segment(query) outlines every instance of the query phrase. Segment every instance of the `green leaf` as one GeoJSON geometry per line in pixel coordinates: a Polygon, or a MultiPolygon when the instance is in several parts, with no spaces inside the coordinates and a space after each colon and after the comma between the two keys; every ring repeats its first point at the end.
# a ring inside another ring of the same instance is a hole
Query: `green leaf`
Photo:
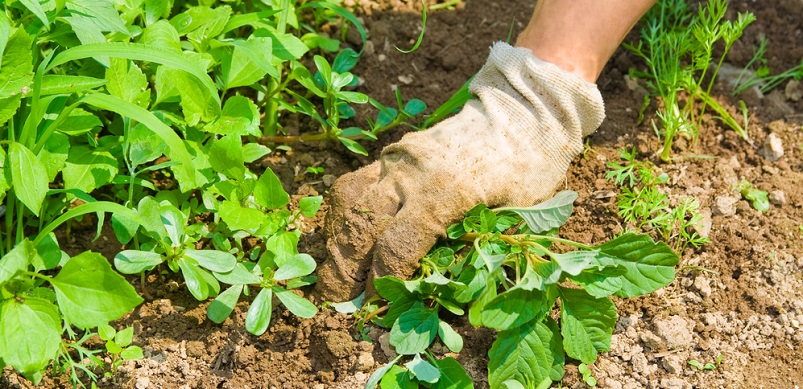
{"type": "Polygon", "coordinates": [[[344,137],[340,137],[338,138],[345,147],[350,151],[354,153],[359,155],[368,156],[368,154],[364,147],[355,141],[344,137]]]}
{"type": "Polygon", "coordinates": [[[311,218],[315,216],[320,207],[322,203],[322,196],[313,196],[311,197],[305,197],[299,200],[299,208],[302,214],[306,217],[311,218]]]}
{"type": "MultiPolygon", "coordinates": [[[[93,18],[88,16],[84,16],[78,13],[71,13],[71,15],[63,18],[71,27],[76,36],[82,45],[106,42],[106,38],[102,30],[93,22],[93,18]]],[[[104,67],[109,67],[110,65],[109,56],[97,55],[92,57],[104,67]]]]}
{"type": "Polygon", "coordinates": [[[137,360],[144,359],[143,351],[140,347],[136,346],[129,346],[121,351],[119,355],[124,360],[137,360]]]}
{"type": "Polygon", "coordinates": [[[70,146],[69,138],[65,135],[60,133],[53,133],[46,142],[39,153],[39,158],[44,165],[47,171],[48,181],[52,182],[63,169],[66,165],[66,161],[68,157],[70,146]]]}
{"type": "MultiPolygon", "coordinates": [[[[621,289],[623,284],[623,279],[618,274],[613,276],[609,275],[604,272],[595,270],[588,270],[570,278],[572,282],[583,287],[588,293],[597,298],[607,297],[615,293],[621,289]]],[[[623,268],[619,266],[617,269],[623,268]]]]}
{"type": "Polygon", "coordinates": [[[227,5],[213,8],[204,6],[191,7],[188,11],[173,18],[171,22],[181,35],[186,34],[188,39],[197,42],[202,42],[215,37],[222,33],[231,15],[231,8],[227,5]]]}
{"type": "Polygon", "coordinates": [[[118,32],[128,37],[128,31],[123,20],[111,1],[107,0],[66,0],[66,8],[73,11],[80,15],[88,16],[89,20],[102,31],[111,32],[118,32]]]}
{"type": "Polygon", "coordinates": [[[159,211],[160,219],[163,224],[169,238],[172,243],[172,247],[180,247],[184,242],[185,235],[184,233],[184,229],[188,219],[179,209],[172,205],[166,204],[160,206],[159,211]]]}
{"type": "Polygon", "coordinates": [[[167,147],[162,139],[158,135],[143,124],[139,123],[132,128],[129,132],[128,140],[129,146],[128,152],[131,164],[136,167],[152,161],[163,155],[166,151],[167,147]]]}
{"type": "Polygon", "coordinates": [[[218,295],[207,308],[207,317],[212,321],[219,324],[229,317],[237,303],[243,289],[243,285],[235,285],[218,295]]]}
{"type": "Polygon", "coordinates": [[[418,383],[413,382],[414,378],[412,378],[410,372],[406,369],[396,365],[393,365],[389,371],[383,375],[380,384],[379,382],[380,389],[418,389],[419,387],[418,383]]]}
{"type": "Polygon", "coordinates": [[[235,230],[244,230],[251,231],[259,228],[265,218],[264,213],[257,209],[242,207],[239,203],[227,200],[224,200],[219,207],[219,214],[222,220],[226,222],[230,229],[235,230]]]}
{"type": "Polygon", "coordinates": [[[194,167],[192,158],[183,142],[174,131],[150,112],[134,104],[109,95],[97,93],[83,97],[85,103],[98,108],[115,112],[141,122],[163,139],[168,148],[167,156],[182,163],[178,166],[174,166],[173,169],[182,191],[186,191],[198,187],[201,182],[196,176],[200,175],[194,167]]]}
{"type": "Polygon", "coordinates": [[[198,265],[187,260],[187,258],[182,257],[177,261],[185,281],[186,287],[195,298],[200,301],[206,300],[209,296],[213,294],[214,290],[210,291],[210,286],[214,287],[214,285],[210,285],[209,281],[206,275],[210,276],[212,280],[216,282],[216,279],[198,265]]]}
{"type": "Polygon", "coordinates": [[[149,251],[129,250],[125,250],[114,256],[114,265],[117,270],[124,274],[137,274],[144,271],[148,271],[152,269],[156,266],[162,263],[164,259],[161,254],[149,251]]]}
{"type": "Polygon", "coordinates": [[[511,211],[519,214],[534,233],[542,233],[561,226],[566,222],[571,215],[573,202],[577,197],[577,193],[573,191],[561,191],[550,199],[531,207],[524,208],[514,207],[497,208],[495,211],[511,211]]]}
{"type": "Polygon", "coordinates": [[[576,276],[589,267],[593,259],[597,257],[599,253],[598,251],[592,251],[579,250],[560,254],[554,253],[550,253],[549,255],[562,270],[564,272],[572,276],[576,276]]]}
{"type": "Polygon", "coordinates": [[[186,249],[184,253],[185,256],[194,259],[202,267],[215,272],[224,273],[233,270],[233,269],[237,262],[236,257],[230,253],[216,250],[204,250],[186,249]]]}
{"type": "Polygon", "coordinates": [[[274,275],[274,279],[278,281],[301,277],[312,273],[316,267],[316,261],[308,254],[300,253],[302,254],[296,254],[288,258],[286,262],[280,266],[274,275]]]}
{"type": "Polygon", "coordinates": [[[622,276],[623,285],[615,294],[620,297],[627,298],[650,293],[667,285],[674,279],[675,272],[673,267],[678,263],[679,258],[668,245],[662,242],[656,243],[647,235],[639,235],[631,233],[627,233],[595,248],[600,251],[600,255],[612,259],[615,264],[623,266],[627,269],[627,274],[622,276]]]}
{"type": "Polygon", "coordinates": [[[108,324],[105,324],[98,327],[98,334],[101,339],[105,341],[111,340],[114,339],[115,333],[116,335],[116,330],[108,324]]]}
{"type": "Polygon", "coordinates": [[[395,347],[396,352],[403,355],[410,355],[422,352],[431,344],[437,333],[440,321],[435,310],[419,305],[402,313],[393,325],[390,334],[390,344],[395,347]]]}
{"type": "Polygon", "coordinates": [[[213,142],[209,150],[209,161],[215,171],[225,174],[228,177],[237,180],[242,180],[245,174],[244,157],[242,153],[242,141],[240,135],[227,135],[220,139],[213,142]]]}
{"type": "Polygon", "coordinates": [[[549,349],[551,350],[551,354],[554,358],[550,375],[551,381],[559,381],[563,378],[564,374],[565,354],[558,324],[551,316],[547,316],[541,323],[547,326],[547,328],[553,333],[549,341],[549,349]]]}
{"type": "Polygon", "coordinates": [[[394,359],[381,367],[372,373],[365,385],[363,389],[375,389],[377,385],[383,378],[395,365],[402,356],[400,355],[394,359]]]}
{"type": "Polygon", "coordinates": [[[443,321],[439,321],[438,328],[438,335],[446,347],[451,351],[455,353],[459,353],[463,347],[463,340],[461,336],[456,332],[452,328],[449,324],[443,321]]]}
{"type": "Polygon", "coordinates": [[[42,236],[35,247],[36,252],[36,256],[33,261],[34,267],[36,271],[49,270],[58,266],[64,254],[61,250],[55,234],[53,232],[42,236]]]}
{"type": "Polygon", "coordinates": [[[349,71],[355,66],[358,61],[360,56],[357,52],[350,48],[346,48],[338,53],[332,64],[332,71],[339,73],[344,73],[349,71]]]}
{"type": "Polygon", "coordinates": [[[441,372],[439,380],[432,386],[432,389],[473,389],[474,387],[473,382],[465,370],[457,360],[451,357],[447,357],[440,360],[432,360],[433,365],[441,372]]]}
{"type": "Polygon", "coordinates": [[[181,53],[180,37],[176,29],[166,20],[159,20],[151,23],[144,29],[138,43],[178,53],[181,53]]]}
{"type": "Polygon", "coordinates": [[[254,199],[256,203],[271,210],[281,208],[285,206],[289,203],[289,195],[285,192],[279,179],[270,168],[267,168],[263,174],[260,177],[254,189],[254,199]]]}
{"type": "Polygon", "coordinates": [[[540,320],[535,320],[516,328],[498,333],[489,353],[488,375],[489,383],[492,388],[505,388],[505,382],[512,380],[520,383],[527,387],[543,381],[550,378],[550,374],[555,358],[551,349],[550,344],[555,334],[540,320]]]}
{"type": "Polygon", "coordinates": [[[559,287],[561,302],[561,332],[564,338],[563,343],[567,355],[588,364],[593,363],[596,359],[597,353],[607,351],[610,347],[611,337],[617,318],[616,308],[612,301],[608,298],[597,299],[580,289],[571,289],[559,287]]]}
{"type": "Polygon", "coordinates": [[[268,147],[255,143],[248,143],[244,145],[242,150],[244,157],[246,163],[252,163],[270,153],[271,151],[268,147]]]}
{"type": "Polygon", "coordinates": [[[48,189],[47,172],[41,161],[25,146],[16,142],[9,144],[8,158],[10,166],[11,179],[15,195],[28,209],[38,216],[40,210],[48,189]]]}
{"type": "Polygon", "coordinates": [[[408,288],[406,283],[402,280],[392,276],[384,276],[386,277],[377,278],[373,281],[375,289],[381,297],[392,303],[397,301],[402,298],[411,296],[413,291],[408,288]]]}
{"type": "Polygon", "coordinates": [[[32,258],[35,254],[33,244],[26,238],[0,259],[0,285],[4,284],[13,278],[16,274],[27,270],[32,258]]]}
{"type": "Polygon", "coordinates": [[[295,315],[304,318],[311,318],[318,312],[317,307],[309,301],[298,295],[278,286],[274,286],[272,289],[275,294],[286,308],[291,311],[295,315]]]}
{"type": "MultiPolygon", "coordinates": [[[[70,136],[80,135],[88,132],[95,128],[104,126],[96,114],[91,113],[79,108],[76,108],[71,111],[58,128],[59,131],[70,136]]],[[[50,136],[49,142],[58,135],[58,133],[55,133],[50,136]]],[[[67,146],[69,147],[69,142],[67,142],[67,146]]]]}
{"type": "Polygon", "coordinates": [[[222,56],[221,65],[221,82],[225,89],[229,89],[244,86],[250,85],[263,79],[266,74],[274,78],[280,77],[278,72],[271,62],[272,58],[272,43],[271,38],[255,36],[251,36],[248,40],[238,39],[227,42],[225,42],[233,47],[222,56]]]}
{"type": "Polygon", "coordinates": [[[257,336],[262,335],[267,329],[270,323],[272,308],[272,299],[273,293],[270,288],[262,288],[255,299],[253,301],[246,314],[245,326],[248,332],[257,336]]]}
{"type": "Polygon", "coordinates": [[[258,37],[266,37],[271,39],[272,45],[273,63],[278,64],[285,61],[296,60],[301,58],[309,49],[300,39],[289,33],[279,34],[277,32],[266,29],[259,29],[253,32],[253,36],[258,37]]]}
{"type": "Polygon", "coordinates": [[[122,347],[126,347],[126,346],[130,345],[133,339],[133,335],[134,327],[127,327],[122,330],[117,332],[114,338],[115,342],[122,347]]]}
{"type": "Polygon", "coordinates": [[[349,314],[359,311],[362,307],[365,295],[365,291],[358,296],[352,300],[348,301],[335,303],[331,303],[330,306],[335,309],[338,313],[349,314]]]}
{"type": "Polygon", "coordinates": [[[105,76],[108,81],[106,84],[107,91],[112,95],[133,103],[144,108],[148,107],[150,100],[150,92],[148,88],[148,82],[146,77],[137,65],[127,60],[118,58],[114,58],[110,60],[110,66],[106,71],[105,76]]]}
{"type": "Polygon", "coordinates": [[[482,324],[488,327],[501,330],[506,330],[514,328],[533,320],[541,320],[552,308],[548,303],[547,293],[537,290],[527,290],[518,287],[514,287],[507,291],[500,294],[486,304],[482,311],[482,324]]]}
{"type": "MultiPolygon", "coordinates": [[[[260,124],[260,115],[257,107],[252,100],[242,96],[233,96],[227,99],[222,110],[219,118],[204,127],[204,131],[217,134],[230,135],[250,135],[259,136],[260,132],[259,128],[260,124]]],[[[240,153],[244,154],[241,146],[240,153]]],[[[253,160],[246,162],[252,162],[253,160]]]]}
{"type": "Polygon", "coordinates": [[[412,361],[405,364],[410,373],[414,375],[419,381],[426,382],[431,384],[437,382],[441,375],[440,371],[434,366],[420,357],[420,354],[416,354],[412,361]]]}
{"type": "Polygon", "coordinates": [[[55,290],[59,307],[65,318],[69,323],[80,328],[91,328],[118,319],[138,305],[143,301],[136,293],[132,286],[121,276],[113,271],[107,259],[99,254],[91,252],[85,252],[70,259],[63,267],[57,276],[49,281],[55,290]]]}
{"type": "Polygon", "coordinates": [[[2,54],[2,59],[0,69],[0,126],[4,125],[16,112],[20,105],[21,100],[29,89],[33,81],[32,46],[32,41],[23,28],[13,29],[2,54]]]}
{"type": "Polygon", "coordinates": [[[227,272],[215,272],[214,275],[219,281],[231,285],[235,285],[258,284],[262,282],[262,278],[254,274],[250,271],[241,263],[237,263],[231,271],[227,272]]]}
{"type": "Polygon", "coordinates": [[[25,7],[39,19],[45,28],[49,30],[50,22],[47,17],[45,12],[39,0],[19,0],[25,7]]]}
{"type": "Polygon", "coordinates": [[[63,172],[64,186],[69,189],[76,188],[88,193],[109,183],[118,174],[118,162],[114,155],[106,148],[92,148],[88,146],[74,146],[70,150],[63,172]]]}
{"type": "Polygon", "coordinates": [[[412,99],[405,104],[404,110],[408,115],[414,116],[426,110],[426,104],[422,101],[418,99],[412,99]]]}
{"type": "Polygon", "coordinates": [[[97,88],[106,84],[107,80],[91,77],[72,75],[44,75],[42,79],[41,94],[42,96],[62,94],[69,94],[82,92],[97,88]]]}
{"type": "Polygon", "coordinates": [[[40,298],[28,297],[22,302],[16,299],[5,299],[0,306],[0,358],[4,363],[14,367],[30,380],[35,381],[38,373],[44,369],[57,354],[61,341],[61,322],[57,307],[50,302],[40,298]]]}

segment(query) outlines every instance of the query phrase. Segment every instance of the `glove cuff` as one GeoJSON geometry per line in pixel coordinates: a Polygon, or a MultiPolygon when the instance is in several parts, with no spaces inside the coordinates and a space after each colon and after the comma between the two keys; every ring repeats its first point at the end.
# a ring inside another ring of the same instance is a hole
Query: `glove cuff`
{"type": "MultiPolygon", "coordinates": [[[[506,110],[512,120],[517,120],[516,116],[529,115],[529,118],[521,117],[525,123],[534,122],[542,124],[539,129],[529,128],[523,131],[539,132],[545,129],[549,131],[562,131],[567,141],[575,141],[594,132],[598,128],[605,116],[603,100],[597,86],[574,74],[568,72],[553,64],[535,57],[530,49],[513,47],[503,42],[497,42],[492,47],[486,63],[475,77],[470,86],[470,91],[482,101],[484,107],[493,118],[494,110],[506,110]]],[[[543,142],[545,134],[531,134],[543,142]]]]}

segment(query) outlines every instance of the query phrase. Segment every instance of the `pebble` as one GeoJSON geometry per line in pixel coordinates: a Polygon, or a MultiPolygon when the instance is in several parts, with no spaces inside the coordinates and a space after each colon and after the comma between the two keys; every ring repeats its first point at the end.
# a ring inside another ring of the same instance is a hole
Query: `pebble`
{"type": "Polygon", "coordinates": [[[785,90],[785,94],[788,99],[796,102],[803,98],[803,86],[800,81],[796,80],[792,80],[787,83],[785,90]]]}
{"type": "Polygon", "coordinates": [[[358,371],[367,372],[371,371],[375,363],[373,356],[370,352],[360,352],[357,356],[357,360],[355,366],[358,371]]]}
{"type": "Polygon", "coordinates": [[[770,133],[765,140],[763,147],[759,150],[759,154],[771,161],[776,161],[781,158],[784,154],[783,143],[781,139],[778,135],[774,133],[770,133]]]}
{"type": "Polygon", "coordinates": [[[769,200],[772,204],[779,205],[783,205],[787,203],[787,200],[785,194],[782,190],[776,190],[769,193],[769,200]]]}
{"type": "Polygon", "coordinates": [[[711,208],[712,214],[715,216],[721,215],[722,216],[731,216],[735,215],[736,211],[736,206],[739,200],[739,198],[732,196],[717,196],[714,201],[714,204],[711,208]]]}
{"type": "Polygon", "coordinates": [[[669,349],[682,349],[688,347],[692,342],[692,332],[688,322],[679,316],[672,316],[666,319],[654,320],[655,334],[662,339],[665,345],[669,349]]]}
{"type": "Polygon", "coordinates": [[[135,385],[136,389],[145,389],[149,387],[150,385],[150,379],[147,377],[137,377],[135,385]]]}
{"type": "Polygon", "coordinates": [[[322,180],[325,186],[329,187],[332,186],[335,181],[337,177],[333,175],[329,174],[326,174],[322,176],[322,180]]]}
{"type": "Polygon", "coordinates": [[[394,359],[397,355],[397,354],[393,348],[389,343],[389,339],[390,335],[389,332],[385,332],[384,334],[380,336],[378,340],[381,348],[385,355],[390,359],[394,359]]]}
{"type": "Polygon", "coordinates": [[[665,371],[666,371],[670,374],[681,374],[683,371],[683,363],[680,356],[674,355],[670,355],[663,358],[661,365],[665,371]]]}
{"type": "Polygon", "coordinates": [[[613,191],[609,190],[598,190],[592,193],[592,198],[597,199],[606,199],[610,198],[615,197],[616,194],[613,191]]]}
{"type": "Polygon", "coordinates": [[[699,212],[701,219],[698,223],[693,226],[694,230],[702,237],[709,237],[712,227],[712,211],[708,209],[704,209],[699,212]]]}
{"type": "Polygon", "coordinates": [[[699,293],[703,298],[707,298],[712,294],[712,290],[710,285],[710,281],[705,277],[699,276],[694,279],[693,286],[699,293]]]}

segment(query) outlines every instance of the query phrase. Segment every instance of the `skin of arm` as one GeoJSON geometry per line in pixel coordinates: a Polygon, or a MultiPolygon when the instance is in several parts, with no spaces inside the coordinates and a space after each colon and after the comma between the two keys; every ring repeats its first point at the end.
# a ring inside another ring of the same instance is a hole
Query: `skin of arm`
{"type": "Polygon", "coordinates": [[[569,72],[576,74],[590,82],[596,82],[605,64],[637,21],[655,4],[657,0],[539,0],[528,24],[517,39],[516,46],[528,48],[540,59],[554,64],[569,72]]]}

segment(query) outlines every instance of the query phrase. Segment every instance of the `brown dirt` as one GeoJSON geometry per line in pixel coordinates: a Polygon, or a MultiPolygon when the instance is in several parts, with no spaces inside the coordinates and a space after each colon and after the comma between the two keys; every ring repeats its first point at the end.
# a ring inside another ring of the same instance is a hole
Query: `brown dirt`
{"type": "MultiPolygon", "coordinates": [[[[788,100],[782,87],[765,97],[747,91],[743,97],[750,109],[750,135],[759,146],[772,131],[783,140],[785,155],[774,163],[759,155],[756,149],[712,121],[703,128],[696,148],[680,143],[676,155],[712,156],[708,159],[690,158],[659,166],[670,175],[670,197],[693,196],[708,210],[718,196],[740,197],[730,188],[741,177],[765,191],[783,191],[787,201],[762,214],[752,209],[745,200],[738,200],[735,216],[712,216],[709,245],[684,251],[676,280],[670,286],[648,296],[616,302],[620,315],[610,352],[601,356],[594,369],[601,388],[796,388],[803,378],[803,230],[803,160],[803,101],[788,100]],[[722,354],[722,362],[714,371],[700,371],[690,367],[688,361],[712,362],[722,354]]],[[[269,331],[259,338],[244,331],[244,318],[248,302],[241,302],[230,319],[218,326],[206,319],[206,304],[193,300],[178,278],[150,276],[145,287],[153,297],[115,325],[134,325],[137,344],[144,349],[146,359],[125,363],[113,377],[101,380],[102,388],[359,388],[374,369],[390,359],[386,331],[374,328],[368,333],[373,343],[360,340],[351,318],[325,310],[313,319],[301,320],[277,307],[269,331]]],[[[514,34],[522,28],[533,8],[532,0],[464,1],[455,9],[431,13],[423,46],[415,54],[400,54],[393,47],[410,48],[420,29],[420,17],[411,1],[359,2],[370,43],[355,72],[365,81],[360,90],[389,105],[394,101],[393,88],[400,87],[405,98],[421,98],[432,108],[449,98],[483,63],[491,42],[506,39],[512,22],[514,34]]],[[[634,147],[654,161],[658,142],[648,123],[635,124],[645,91],[640,87],[629,89],[623,75],[638,62],[620,50],[603,73],[599,84],[605,98],[608,118],[589,140],[590,151],[578,158],[569,171],[566,187],[580,192],[574,215],[561,232],[567,237],[592,244],[607,240],[625,227],[616,213],[615,198],[594,195],[618,189],[604,178],[606,162],[617,158],[616,148],[634,147]]],[[[756,12],[758,19],[726,60],[736,67],[745,65],[761,35],[769,38],[768,60],[774,73],[798,64],[803,55],[803,2],[790,0],[769,4],[734,2],[732,9],[756,12]]],[[[336,146],[307,146],[266,159],[263,165],[272,167],[296,196],[327,192],[329,180],[301,174],[306,166],[321,164],[334,177],[374,160],[381,147],[401,137],[401,131],[390,131],[369,148],[373,158],[357,158],[336,146]]],[[[493,339],[493,331],[473,329],[464,318],[455,318],[452,322],[467,344],[458,357],[480,388],[486,387],[487,352],[493,339]]],[[[305,232],[302,244],[318,261],[326,256],[317,217],[305,232]]],[[[71,250],[95,249],[110,257],[120,248],[102,239],[91,244],[79,236],[71,250]]],[[[31,386],[7,368],[0,380],[0,387],[18,388],[31,386]]],[[[720,84],[715,95],[735,113],[739,102],[720,84]]],[[[568,365],[563,387],[583,388],[575,367],[568,365]]],[[[66,379],[45,377],[42,388],[66,387],[66,379]]]]}

